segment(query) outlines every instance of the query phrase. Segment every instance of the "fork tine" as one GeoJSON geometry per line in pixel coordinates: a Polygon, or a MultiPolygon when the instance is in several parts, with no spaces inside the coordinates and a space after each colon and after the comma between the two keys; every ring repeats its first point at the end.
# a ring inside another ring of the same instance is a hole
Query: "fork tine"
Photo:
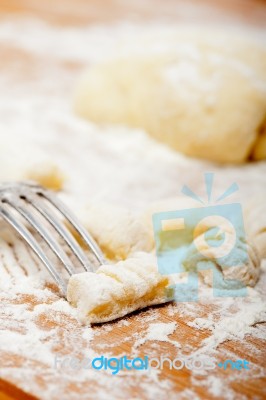
{"type": "Polygon", "coordinates": [[[44,190],[40,191],[37,191],[38,194],[44,197],[63,215],[69,222],[78,233],[87,245],[92,251],[101,265],[106,263],[104,256],[102,252],[94,240],[82,226],[77,219],[67,207],[59,200],[56,197],[44,190]]]}
{"type": "Polygon", "coordinates": [[[40,235],[60,260],[70,275],[74,274],[75,272],[74,268],[69,258],[66,254],[53,238],[48,231],[48,230],[41,226],[41,225],[34,217],[31,213],[27,211],[24,207],[17,204],[19,199],[15,201],[15,202],[9,199],[6,199],[5,202],[15,209],[18,213],[24,217],[28,222],[40,235]]]}
{"type": "Polygon", "coordinates": [[[40,204],[40,202],[35,197],[37,196],[27,196],[26,198],[35,209],[40,212],[43,217],[48,221],[65,241],[78,259],[81,263],[86,271],[93,271],[84,252],[79,245],[75,239],[64,226],[63,224],[58,222],[56,217],[52,214],[44,204],[40,204]]]}
{"type": "Polygon", "coordinates": [[[53,266],[48,259],[42,249],[28,230],[13,217],[4,206],[0,206],[0,214],[6,222],[8,222],[15,230],[27,243],[38,257],[44,264],[51,275],[57,283],[65,296],[67,292],[66,285],[63,279],[57,273],[53,266]]]}

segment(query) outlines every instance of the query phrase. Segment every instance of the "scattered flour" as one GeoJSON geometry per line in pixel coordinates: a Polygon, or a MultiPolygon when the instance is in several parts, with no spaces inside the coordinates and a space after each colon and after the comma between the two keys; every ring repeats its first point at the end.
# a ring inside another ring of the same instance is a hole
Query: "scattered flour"
{"type": "Polygon", "coordinates": [[[170,322],[172,323],[150,323],[150,324],[147,331],[145,335],[141,334],[141,337],[135,341],[134,348],[135,349],[140,346],[144,344],[147,341],[156,341],[167,342],[174,345],[175,347],[180,348],[180,344],[177,341],[169,339],[168,336],[174,333],[178,324],[175,322],[170,322]]]}
{"type": "MultiPolygon", "coordinates": [[[[203,192],[202,175],[207,169],[216,172],[216,185],[219,190],[224,190],[232,182],[237,181],[241,191],[241,200],[249,198],[251,193],[265,196],[266,163],[260,163],[237,167],[224,168],[200,161],[188,159],[154,142],[141,131],[131,130],[124,127],[99,127],[80,120],[72,114],[69,100],[74,84],[80,73],[90,63],[112,56],[118,51],[139,51],[139,42],[136,37],[147,35],[145,40],[150,41],[155,35],[165,41],[175,27],[159,25],[151,27],[122,25],[106,27],[56,28],[36,20],[17,19],[1,20],[0,29],[0,45],[13,47],[22,51],[25,56],[34,56],[29,77],[23,75],[23,65],[12,62],[12,58],[2,67],[4,72],[0,78],[0,180],[21,179],[27,177],[28,171],[42,164],[55,164],[65,176],[63,199],[78,209],[86,206],[84,198],[96,202],[103,201],[125,207],[135,212],[143,209],[153,201],[179,195],[183,184],[190,186],[198,193],[203,192]],[[69,61],[76,63],[76,70],[62,68],[62,64],[69,61]],[[75,146],[68,145],[74,134],[75,146]],[[54,59],[47,64],[48,57],[54,59]],[[127,49],[125,43],[132,43],[127,49]]],[[[41,386],[43,399],[55,400],[67,391],[69,400],[80,400],[78,389],[83,386],[89,392],[93,386],[93,397],[105,400],[107,392],[110,399],[119,399],[122,392],[128,391],[127,381],[101,372],[99,385],[99,372],[83,370],[73,375],[73,371],[54,370],[53,366],[55,354],[93,357],[102,353],[115,356],[115,344],[122,344],[120,335],[112,348],[108,335],[114,329],[112,324],[95,329],[81,327],[76,318],[76,310],[44,283],[49,281],[47,274],[23,244],[16,240],[13,247],[8,247],[3,225],[0,229],[0,324],[0,351],[2,356],[8,351],[17,356],[14,362],[2,360],[0,367],[0,376],[18,383],[25,390],[39,395],[41,386]],[[42,371],[41,385],[36,376],[37,371],[42,371]],[[69,392],[71,383],[76,390],[69,392]]],[[[223,342],[230,340],[240,340],[249,335],[260,338],[265,337],[261,326],[253,326],[266,320],[263,295],[266,273],[264,268],[260,281],[255,289],[251,290],[247,299],[212,299],[208,318],[204,313],[200,303],[173,304],[168,306],[168,315],[173,322],[167,323],[160,322],[156,309],[143,312],[137,320],[139,324],[138,331],[127,335],[131,320],[117,321],[117,326],[125,344],[132,342],[132,355],[147,342],[155,341],[160,345],[171,343],[182,353],[181,340],[176,341],[177,331],[182,328],[174,321],[179,316],[198,332],[205,329],[211,336],[198,342],[198,351],[212,355],[223,342]]],[[[141,388],[143,397],[149,399],[156,397],[176,400],[176,393],[171,391],[172,382],[155,374],[140,379],[136,375],[129,385],[141,388]]],[[[214,375],[209,375],[204,382],[210,394],[222,400],[225,392],[233,399],[234,394],[223,380],[214,375]]],[[[196,393],[191,389],[180,391],[180,399],[197,399],[196,393]]],[[[199,386],[203,383],[192,375],[190,383],[199,386]]],[[[206,299],[201,298],[203,306],[211,303],[206,288],[206,299]]],[[[154,51],[162,51],[162,41],[157,40],[154,51]]]]}

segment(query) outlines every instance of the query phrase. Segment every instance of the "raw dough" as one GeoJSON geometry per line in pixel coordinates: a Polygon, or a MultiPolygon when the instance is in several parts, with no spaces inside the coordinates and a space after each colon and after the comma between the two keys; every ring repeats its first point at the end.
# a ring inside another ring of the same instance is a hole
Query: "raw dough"
{"type": "Polygon", "coordinates": [[[246,205],[244,209],[245,223],[246,230],[248,237],[254,244],[259,255],[260,259],[266,258],[266,206],[265,197],[259,197],[259,196],[249,201],[246,205]]]}
{"type": "Polygon", "coordinates": [[[262,131],[257,140],[255,144],[255,146],[252,155],[255,160],[265,160],[266,158],[266,123],[265,126],[262,130],[262,131]]]}
{"type": "MultiPolygon", "coordinates": [[[[264,198],[258,198],[253,200],[249,200],[245,205],[243,212],[245,227],[245,238],[241,236],[233,246],[236,251],[232,253],[234,260],[226,258],[222,259],[216,259],[215,254],[212,254],[212,247],[210,247],[209,256],[213,258],[210,262],[200,251],[206,248],[205,235],[208,235],[208,239],[212,241],[214,251],[216,251],[215,242],[219,243],[220,238],[217,235],[217,231],[206,224],[204,232],[194,230],[195,226],[191,225],[190,229],[194,231],[194,244],[188,242],[183,265],[187,271],[214,270],[220,273],[225,285],[227,280],[232,279],[238,280],[248,286],[254,286],[258,280],[260,272],[260,267],[262,259],[266,258],[266,207],[264,198]]],[[[153,235],[152,216],[155,213],[192,208],[199,208],[203,205],[190,198],[186,198],[181,196],[152,204],[143,215],[143,219],[150,228],[150,235],[153,235]]],[[[199,275],[207,285],[214,286],[213,275],[204,273],[199,275]]],[[[232,233],[228,228],[228,225],[223,225],[224,230],[229,234],[228,242],[227,246],[230,247],[234,240],[232,233]]],[[[215,217],[208,219],[211,224],[215,217]]],[[[176,236],[175,230],[172,235],[176,236]]],[[[225,248],[223,243],[221,249],[225,248]]],[[[180,230],[179,236],[182,235],[180,230]]],[[[225,254],[229,253],[225,250],[225,254]]],[[[216,224],[221,227],[222,225],[216,224]]]]}
{"type": "Polygon", "coordinates": [[[38,183],[46,188],[56,191],[62,190],[65,182],[65,177],[64,175],[57,165],[49,164],[37,164],[36,166],[25,173],[25,179],[34,181],[38,183]]]}
{"type": "Polygon", "coordinates": [[[33,180],[47,188],[58,191],[63,189],[66,182],[66,174],[62,172],[62,170],[57,161],[56,157],[47,153],[38,145],[38,141],[34,142],[24,134],[20,136],[16,134],[7,135],[4,130],[0,132],[0,141],[1,145],[0,152],[0,181],[16,181],[33,180]]]}
{"type": "Polygon", "coordinates": [[[151,305],[163,303],[171,299],[170,278],[159,274],[157,269],[156,258],[150,254],[144,253],[138,253],[125,261],[121,261],[116,264],[104,265],[99,268],[96,273],[87,272],[73,275],[69,280],[67,298],[70,303],[78,308],[80,320],[84,323],[97,323],[109,321],[125,315],[135,310],[151,305]]]}
{"type": "MultiPolygon", "coordinates": [[[[125,260],[114,264],[101,266],[96,273],[83,273],[72,276],[69,281],[67,299],[78,308],[79,316],[83,323],[97,323],[112,320],[149,305],[162,303],[171,299],[171,286],[172,280],[170,276],[162,275],[158,272],[157,259],[150,253],[154,247],[153,232],[151,222],[151,216],[154,212],[178,209],[200,207],[194,200],[179,197],[174,199],[165,200],[154,204],[142,215],[134,217],[131,213],[110,206],[98,205],[88,207],[82,219],[94,237],[114,260],[117,251],[118,257],[129,257],[125,260]],[[145,250],[145,252],[134,254],[135,250],[145,250]],[[168,287],[168,297],[166,291],[168,287]]],[[[212,226],[214,216],[203,227],[203,231],[196,232],[193,225],[191,228],[195,233],[193,244],[188,242],[183,264],[186,271],[198,271],[201,279],[209,286],[232,290],[230,280],[236,280],[246,286],[254,286],[259,278],[261,260],[264,254],[262,250],[265,246],[265,237],[261,240],[260,232],[266,225],[266,220],[256,218],[256,212],[263,212],[264,203],[258,201],[253,204],[250,203],[245,212],[245,219],[250,228],[247,234],[247,242],[242,236],[234,243],[234,229],[230,231],[230,225],[219,225],[228,235],[228,242],[220,248],[233,246],[235,251],[228,257],[218,259],[211,253],[217,249],[212,242],[213,247],[208,247],[209,259],[204,253],[206,249],[205,234],[213,242],[219,243],[220,237],[212,226]],[[213,279],[213,270],[216,275],[217,280],[213,279]],[[259,252],[256,246],[261,246],[259,252]]],[[[239,289],[239,283],[234,289],[239,289]]],[[[226,249],[226,254],[231,254],[226,249]]]]}
{"type": "Polygon", "coordinates": [[[116,207],[109,204],[97,204],[89,204],[81,214],[80,218],[87,229],[92,235],[108,259],[113,260],[123,260],[130,256],[130,254],[139,251],[143,251],[148,252],[152,250],[154,246],[154,242],[152,233],[141,216],[136,216],[128,210],[121,207],[116,207]]]}
{"type": "MultiPolygon", "coordinates": [[[[101,65],[93,66],[80,82],[76,92],[74,108],[78,114],[96,122],[125,124],[130,126],[143,128],[155,138],[188,155],[220,162],[239,163],[248,159],[257,139],[259,129],[266,117],[266,50],[258,38],[253,37],[251,33],[239,32],[231,32],[227,34],[214,30],[179,30],[163,43],[166,50],[162,50],[158,44],[160,51],[154,51],[155,44],[151,41],[143,45],[140,52],[135,54],[127,54],[101,65]]],[[[254,154],[256,159],[265,158],[264,139],[260,138],[254,154]]]]}
{"type": "MultiPolygon", "coordinates": [[[[215,257],[208,259],[199,251],[203,250],[206,244],[205,237],[209,232],[209,239],[212,239],[215,252],[215,245],[214,243],[219,241],[216,230],[211,229],[204,234],[199,235],[195,240],[195,245],[191,245],[188,250],[184,264],[187,270],[194,271],[208,270],[212,271],[216,270],[216,277],[214,278],[213,274],[203,274],[203,279],[208,285],[222,289],[228,289],[232,288],[230,280],[234,280],[237,281],[234,289],[239,289],[243,283],[246,286],[255,286],[259,276],[260,270],[260,259],[254,245],[250,242],[246,243],[242,237],[235,242],[233,254],[232,256],[226,257],[220,259],[215,257]]],[[[229,237],[230,237],[229,242],[233,242],[233,238],[228,231],[229,237]]]]}

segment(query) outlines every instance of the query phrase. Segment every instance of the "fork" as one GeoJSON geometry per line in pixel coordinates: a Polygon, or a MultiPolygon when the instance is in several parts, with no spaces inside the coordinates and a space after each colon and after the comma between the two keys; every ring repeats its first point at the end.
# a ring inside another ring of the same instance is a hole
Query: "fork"
{"type": "Polygon", "coordinates": [[[45,266],[58,285],[61,290],[63,295],[66,296],[67,290],[67,286],[63,278],[57,271],[51,260],[49,259],[31,231],[37,233],[50,248],[70,276],[77,272],[75,267],[63,248],[53,236],[49,229],[42,222],[40,216],[42,216],[64,241],[75,257],[86,271],[94,271],[88,257],[71,232],[76,232],[85,244],[95,257],[100,265],[105,263],[104,255],[96,243],[76,217],[54,193],[33,182],[18,182],[16,183],[5,183],[0,185],[0,216],[22,237],[45,266]],[[62,216],[69,225],[70,229],[67,229],[63,222],[62,216]],[[31,229],[27,228],[27,222],[28,224],[31,229]]]}

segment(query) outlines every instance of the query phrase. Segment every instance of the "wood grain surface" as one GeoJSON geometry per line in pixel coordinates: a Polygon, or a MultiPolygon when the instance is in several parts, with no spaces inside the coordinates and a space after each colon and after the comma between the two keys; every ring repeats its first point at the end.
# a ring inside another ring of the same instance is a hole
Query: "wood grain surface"
{"type": "MultiPolygon", "coordinates": [[[[264,1],[245,0],[229,1],[186,1],[186,10],[180,7],[181,1],[171,0],[120,1],[116,0],[62,0],[58,1],[48,0],[44,1],[36,0],[0,0],[0,19],[18,15],[22,17],[35,16],[58,26],[67,25],[72,26],[98,22],[104,23],[126,19],[146,21],[150,20],[193,21],[197,19],[202,6],[204,11],[200,15],[201,20],[208,20],[208,7],[214,8],[216,17],[225,21],[229,18],[238,22],[262,27],[266,22],[266,9],[264,1]]],[[[113,355],[130,354],[138,332],[147,330],[149,321],[164,323],[176,321],[178,329],[170,336],[170,340],[179,342],[183,348],[187,348],[188,353],[199,348],[202,341],[211,334],[208,330],[197,330],[187,324],[195,318],[193,317],[184,319],[181,305],[164,305],[134,313],[123,320],[93,327],[95,335],[89,345],[81,336],[86,328],[80,327],[77,321],[63,313],[59,315],[42,315],[35,323],[47,332],[57,329],[58,341],[54,353],[82,355],[87,344],[99,353],[104,343],[104,351],[113,355]]],[[[137,376],[127,377],[119,376],[113,377],[113,390],[110,385],[106,388],[99,375],[99,379],[80,383],[75,376],[53,375],[53,367],[25,358],[6,349],[0,356],[1,365],[9,371],[8,376],[0,377],[0,400],[18,399],[16,400],[42,398],[42,394],[51,386],[59,388],[50,399],[101,399],[101,393],[105,394],[106,399],[120,388],[121,395],[116,399],[151,399],[149,392],[143,392],[143,384],[146,378],[137,376]],[[27,378],[25,374],[13,373],[23,369],[26,364],[31,372],[27,378]],[[28,379],[28,390],[25,390],[25,378],[28,379]]],[[[59,69],[78,71],[84,67],[78,63],[59,63],[53,60],[40,60],[33,54],[24,52],[18,48],[0,44],[1,70],[2,76],[9,76],[9,70],[13,71],[12,79],[18,83],[30,81],[32,75],[44,61],[59,69]]],[[[162,400],[172,398],[169,394],[176,394],[176,399],[186,399],[190,398],[209,399],[219,398],[214,391],[210,394],[203,382],[194,386],[190,371],[185,369],[178,371],[165,367],[161,373],[160,380],[166,379],[170,381],[172,386],[159,396],[162,400]]],[[[224,361],[225,358],[240,359],[248,358],[259,371],[265,366],[265,342],[248,335],[241,341],[231,340],[219,345],[215,356],[217,360],[224,361]]],[[[248,375],[237,374],[233,380],[229,378],[229,371],[217,370],[217,377],[228,384],[235,399],[247,398],[261,400],[266,398],[265,378],[255,374],[248,375]]],[[[12,301],[0,294],[0,306],[15,304],[26,304],[29,310],[42,302],[41,298],[22,294],[12,301]]],[[[159,341],[156,354],[178,355],[178,351],[173,343],[159,341]]],[[[154,353],[154,342],[148,341],[138,347],[138,357],[154,353]]],[[[207,316],[213,309],[213,305],[198,303],[197,316],[207,316]]],[[[25,329],[26,325],[17,320],[17,324],[11,324],[10,330],[25,329]]],[[[55,291],[46,302],[53,302],[59,298],[55,291]]],[[[0,325],[3,317],[0,310],[0,325]]],[[[207,379],[203,375],[202,380],[207,379]]]]}

